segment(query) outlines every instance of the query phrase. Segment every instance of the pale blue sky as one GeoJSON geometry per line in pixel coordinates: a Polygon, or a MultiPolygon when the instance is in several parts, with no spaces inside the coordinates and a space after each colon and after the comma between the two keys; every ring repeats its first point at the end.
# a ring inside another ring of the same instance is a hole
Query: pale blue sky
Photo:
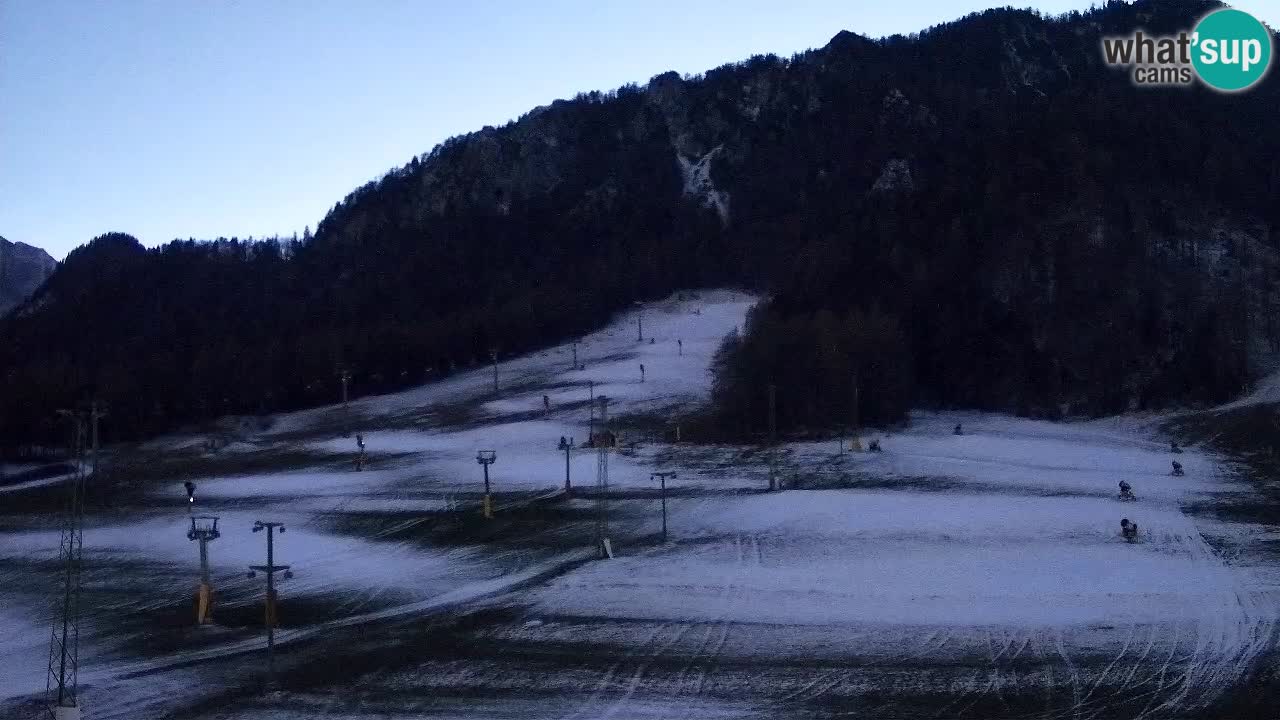
{"type": "MultiPolygon", "coordinates": [[[[911,32],[1002,2],[998,0],[796,0],[600,2],[559,0],[446,2],[230,0],[126,1],[0,0],[0,235],[46,248],[57,259],[99,233],[116,230],[132,233],[149,246],[184,237],[287,235],[312,226],[349,191],[452,135],[505,122],[540,104],[583,91],[643,81],[663,71],[698,72],[757,53],[788,54],[825,44],[841,28],[873,36],[911,32]]],[[[1052,13],[1088,6],[1089,0],[1035,0],[1034,6],[1052,13]]],[[[1260,13],[1276,15],[1276,0],[1257,0],[1260,13]]]]}

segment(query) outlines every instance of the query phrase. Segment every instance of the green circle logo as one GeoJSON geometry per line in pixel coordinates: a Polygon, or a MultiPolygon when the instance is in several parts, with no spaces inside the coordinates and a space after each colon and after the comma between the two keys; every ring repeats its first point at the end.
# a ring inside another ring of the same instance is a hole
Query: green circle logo
{"type": "Polygon", "coordinates": [[[1257,83],[1266,73],[1271,60],[1272,50],[1271,34],[1265,25],[1248,13],[1236,9],[1226,8],[1207,14],[1196,26],[1192,62],[1199,76],[1206,84],[1220,91],[1233,92],[1246,89],[1257,83]]]}

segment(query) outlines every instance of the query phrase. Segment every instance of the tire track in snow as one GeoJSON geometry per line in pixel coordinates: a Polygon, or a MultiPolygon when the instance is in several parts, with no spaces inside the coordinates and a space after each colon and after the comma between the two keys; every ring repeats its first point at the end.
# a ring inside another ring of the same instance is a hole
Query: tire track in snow
{"type": "MultiPolygon", "coordinates": [[[[704,632],[698,644],[698,649],[688,657],[678,673],[673,683],[673,695],[677,697],[684,695],[688,676],[706,650],[716,629],[715,624],[703,623],[704,632]]],[[[668,717],[665,707],[658,716],[664,719],[668,717]]]]}
{"type": "Polygon", "coordinates": [[[655,650],[648,654],[632,675],[623,695],[610,704],[603,714],[599,715],[600,720],[606,720],[612,717],[628,703],[643,680],[646,673],[655,660],[662,656],[666,651],[675,646],[695,624],[685,623],[671,637],[655,650]]]}
{"type": "MultiPolygon", "coordinates": [[[[1168,660],[1161,668],[1160,690],[1173,689],[1173,693],[1157,704],[1154,697],[1139,717],[1165,710],[1191,710],[1209,705],[1227,687],[1238,681],[1265,646],[1266,640],[1259,640],[1260,628],[1272,624],[1264,619],[1249,594],[1240,590],[1240,578],[1207,543],[1188,518],[1188,527],[1182,531],[1174,530],[1164,533],[1168,543],[1184,551],[1198,564],[1212,570],[1215,577],[1206,579],[1204,586],[1213,590],[1210,594],[1189,597],[1194,622],[1194,644],[1185,658],[1181,674],[1171,682],[1164,682],[1164,674],[1169,668],[1168,660]],[[1211,609],[1208,615],[1193,612],[1206,605],[1211,609]],[[1204,690],[1197,697],[1192,695],[1198,690],[1204,690]]],[[[1180,631],[1186,620],[1177,622],[1180,631]]],[[[1179,631],[1178,643],[1184,635],[1179,631]]]]}
{"type": "MultiPolygon", "coordinates": [[[[704,626],[705,630],[697,650],[692,654],[676,676],[673,695],[678,696],[692,695],[696,697],[702,694],[707,674],[706,664],[699,661],[709,656],[717,656],[727,641],[730,611],[729,607],[735,599],[741,599],[741,594],[736,598],[730,594],[739,584],[732,582],[719,586],[718,598],[725,609],[718,620],[712,623],[689,622],[672,638],[650,654],[646,660],[636,671],[622,696],[615,699],[599,718],[611,718],[626,706],[638,688],[649,665],[678,643],[688,631],[697,626],[704,626]],[[687,679],[695,666],[698,670],[698,678],[690,683],[687,679]],[[721,632],[714,648],[710,646],[718,628],[721,632]]],[[[741,535],[733,537],[733,548],[736,558],[735,563],[743,574],[746,561],[746,554],[741,535]]],[[[577,718],[598,697],[603,685],[597,684],[597,691],[574,713],[562,719],[577,718]]],[[[667,717],[665,709],[660,709],[661,717],[667,717]]],[[[757,546],[755,553],[757,558],[761,557],[757,546]]],[[[654,549],[650,554],[658,553],[662,549],[654,549]]],[[[691,707],[687,712],[695,712],[691,707]]]]}
{"type": "MultiPolygon", "coordinates": [[[[1184,623],[1180,620],[1174,622],[1175,634],[1168,653],[1157,672],[1155,676],[1156,680],[1155,693],[1159,693],[1166,689],[1165,677],[1180,644],[1182,639],[1182,627],[1184,623]]],[[[1146,716],[1157,699],[1155,694],[1153,696],[1133,720],[1140,720],[1146,716]]]]}
{"type": "Polygon", "coordinates": [[[675,623],[659,623],[648,636],[637,645],[633,646],[619,659],[614,661],[602,676],[596,683],[591,693],[585,701],[568,713],[560,716],[560,720],[576,720],[581,717],[587,712],[587,708],[594,704],[612,682],[614,677],[626,659],[636,656],[642,649],[651,645],[664,630],[670,627],[675,623]]]}
{"type": "MultiPolygon", "coordinates": [[[[935,718],[949,718],[955,716],[946,714],[951,708],[967,698],[974,693],[982,674],[982,670],[975,669],[970,672],[969,677],[958,694],[932,716],[935,718]]],[[[973,702],[971,702],[957,714],[962,714],[962,712],[972,706],[973,702]]]]}
{"type": "Polygon", "coordinates": [[[1082,700],[1080,689],[1081,683],[1079,673],[1066,650],[1063,637],[1063,631],[1060,629],[1055,632],[1053,641],[1057,655],[1061,658],[1067,670],[1072,696],[1072,715],[1078,718],[1082,700]]]}
{"type": "MultiPolygon", "coordinates": [[[[743,547],[743,535],[736,535],[735,541],[738,557],[738,582],[729,584],[721,595],[724,609],[715,624],[720,628],[720,634],[713,648],[708,651],[704,648],[700,653],[700,657],[712,659],[713,664],[719,657],[727,641],[731,628],[734,624],[731,618],[738,605],[748,599],[741,582],[748,572],[747,550],[743,547]]],[[[709,665],[704,662],[699,665],[698,677],[692,694],[697,698],[703,694],[709,672],[713,669],[718,669],[718,663],[709,665]]],[[[758,542],[758,536],[751,535],[752,553],[755,559],[755,567],[761,567],[763,563],[763,555],[758,542]]],[[[695,717],[691,707],[685,717],[695,717]]]]}
{"type": "Polygon", "coordinates": [[[1127,655],[1136,634],[1136,624],[1131,623],[1128,629],[1128,633],[1121,649],[1106,667],[1101,671],[1088,692],[1081,701],[1081,705],[1086,705],[1097,690],[1102,684],[1116,664],[1127,655]]]}
{"type": "Polygon", "coordinates": [[[992,640],[992,632],[984,629],[983,634],[986,645],[991,666],[988,670],[988,683],[982,691],[976,692],[970,702],[958,711],[957,715],[962,716],[987,694],[994,694],[1007,711],[1011,709],[1004,697],[1000,687],[1002,681],[998,663],[998,657],[1003,651],[996,653],[995,644],[992,640]]]}

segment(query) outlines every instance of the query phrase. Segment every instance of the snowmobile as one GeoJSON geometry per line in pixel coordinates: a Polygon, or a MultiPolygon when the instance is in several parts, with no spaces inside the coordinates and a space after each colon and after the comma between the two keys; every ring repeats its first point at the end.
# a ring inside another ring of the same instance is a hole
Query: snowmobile
{"type": "Polygon", "coordinates": [[[880,443],[878,439],[874,439],[869,442],[867,450],[869,452],[881,452],[881,448],[880,443]]]}
{"type": "Polygon", "coordinates": [[[1123,518],[1121,522],[1121,532],[1124,539],[1128,542],[1132,543],[1136,541],[1138,530],[1137,524],[1130,521],[1126,518],[1123,518]]]}
{"type": "Polygon", "coordinates": [[[1176,461],[1173,461],[1171,475],[1174,476],[1184,476],[1185,473],[1181,464],[1176,461]]]}
{"type": "Polygon", "coordinates": [[[1121,481],[1119,484],[1119,491],[1118,498],[1122,501],[1136,501],[1136,496],[1132,491],[1131,486],[1125,481],[1121,481]]]}

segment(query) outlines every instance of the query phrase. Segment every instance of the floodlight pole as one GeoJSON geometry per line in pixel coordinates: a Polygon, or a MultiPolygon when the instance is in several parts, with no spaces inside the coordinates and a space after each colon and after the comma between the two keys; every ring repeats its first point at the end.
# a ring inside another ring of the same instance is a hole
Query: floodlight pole
{"type": "Polygon", "coordinates": [[[662,520],[662,536],[663,542],[667,542],[668,536],[667,509],[667,504],[666,481],[668,477],[673,478],[677,478],[677,473],[673,472],[656,472],[651,474],[651,480],[656,477],[660,480],[661,494],[662,520]]]}
{"type": "Polygon", "coordinates": [[[348,398],[348,391],[351,378],[351,374],[349,370],[343,369],[340,374],[343,411],[343,437],[349,437],[350,433],[350,420],[348,398]]]}
{"type": "Polygon", "coordinates": [[[570,455],[575,446],[572,437],[566,441],[562,436],[559,448],[565,452],[565,492],[569,494],[572,490],[570,476],[570,455]]]}
{"type": "Polygon", "coordinates": [[[290,565],[275,565],[274,560],[273,541],[277,527],[282,534],[285,530],[284,523],[256,521],[253,527],[253,533],[266,529],[267,533],[267,564],[250,566],[250,577],[254,576],[254,571],[266,572],[267,580],[267,591],[265,609],[265,622],[267,629],[267,665],[266,688],[270,687],[274,680],[274,628],[277,618],[276,596],[274,576],[276,572],[285,571],[285,577],[291,577],[290,565]]]}
{"type": "Polygon", "coordinates": [[[776,385],[770,384],[768,388],[769,434],[768,440],[769,444],[768,463],[769,461],[769,490],[777,490],[777,483],[775,462],[776,442],[776,385]]]}
{"type": "Polygon", "coordinates": [[[861,452],[860,433],[859,400],[859,381],[857,372],[855,369],[852,379],[852,400],[851,417],[853,428],[853,435],[851,439],[850,448],[850,452],[861,452]]]}
{"type": "Polygon", "coordinates": [[[196,602],[196,621],[197,625],[207,624],[211,619],[212,593],[209,570],[208,543],[220,537],[220,533],[217,527],[217,516],[191,516],[191,524],[187,536],[189,540],[199,541],[200,561],[200,583],[197,591],[196,602]]]}
{"type": "Polygon", "coordinates": [[[490,491],[489,466],[496,461],[496,452],[489,450],[482,450],[477,453],[477,462],[483,466],[484,474],[484,482],[485,488],[483,500],[483,514],[486,519],[493,519],[493,511],[490,491]]]}
{"type": "MultiPolygon", "coordinates": [[[[200,559],[200,577],[202,586],[208,586],[209,582],[209,567],[208,542],[216,537],[216,535],[207,534],[195,528],[193,523],[193,527],[191,532],[194,533],[199,541],[200,559]]],[[[200,622],[204,622],[204,613],[202,612],[200,622]]]]}

